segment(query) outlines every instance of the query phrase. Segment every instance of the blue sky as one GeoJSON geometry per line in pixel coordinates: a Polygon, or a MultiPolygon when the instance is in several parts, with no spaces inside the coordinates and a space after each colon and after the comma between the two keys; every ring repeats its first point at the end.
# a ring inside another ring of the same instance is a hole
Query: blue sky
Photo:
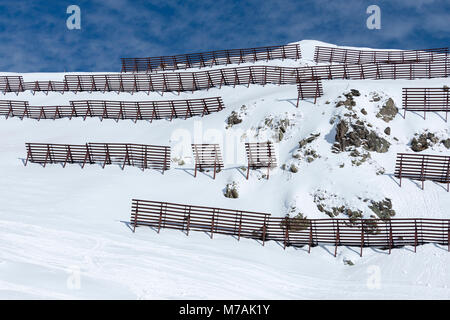
{"type": "Polygon", "coordinates": [[[450,0],[399,0],[395,1],[359,0],[292,0],[273,1],[269,0],[245,1],[224,0],[162,1],[120,0],[62,1],[0,0],[0,71],[22,72],[103,71],[120,71],[120,57],[140,57],[166,55],[232,48],[240,48],[283,44],[304,39],[314,39],[344,45],[407,49],[445,47],[450,45],[449,23],[450,19],[450,0]],[[381,8],[381,30],[369,30],[366,26],[366,8],[374,3],[381,8]],[[67,7],[74,4],[81,8],[81,30],[70,30],[66,28],[67,7]]]}

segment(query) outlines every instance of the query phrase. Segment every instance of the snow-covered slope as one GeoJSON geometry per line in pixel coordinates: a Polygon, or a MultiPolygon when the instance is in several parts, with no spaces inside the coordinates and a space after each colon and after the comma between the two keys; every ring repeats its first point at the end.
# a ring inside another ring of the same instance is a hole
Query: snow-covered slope
{"type": "MultiPolygon", "coordinates": [[[[420,114],[408,113],[405,120],[399,112],[392,121],[387,122],[377,116],[390,97],[401,108],[401,87],[433,87],[450,86],[448,78],[431,80],[323,81],[324,94],[315,105],[310,101],[301,101],[299,109],[295,108],[297,95],[296,86],[275,86],[225,87],[192,93],[170,94],[64,93],[6,94],[1,100],[29,100],[31,105],[66,105],[71,100],[154,100],[183,99],[222,96],[226,107],[222,112],[184,120],[141,122],[88,119],[30,120],[0,118],[0,298],[198,298],[202,299],[231,298],[291,299],[302,298],[348,299],[367,298],[429,298],[446,299],[450,297],[449,255],[445,248],[433,245],[420,246],[416,255],[410,247],[393,250],[392,254],[377,249],[365,249],[361,259],[357,249],[340,247],[335,259],[333,247],[321,246],[313,248],[310,255],[305,249],[284,248],[271,241],[263,247],[255,241],[216,235],[212,241],[206,234],[193,232],[187,237],[181,232],[166,229],[157,234],[148,228],[138,228],[134,235],[127,225],[130,214],[131,198],[135,198],[266,212],[276,216],[301,213],[309,218],[328,218],[327,214],[319,209],[319,204],[326,209],[343,206],[360,211],[365,218],[375,214],[369,207],[371,201],[390,199],[396,217],[424,217],[449,218],[450,197],[443,185],[425,181],[425,191],[421,190],[417,182],[405,180],[401,189],[393,175],[396,152],[411,152],[410,142],[416,133],[433,132],[440,141],[450,138],[449,125],[438,114],[428,114],[425,121],[420,114]],[[123,171],[117,166],[88,166],[83,169],[76,165],[24,166],[25,142],[73,143],[98,142],[120,142],[168,145],[172,147],[173,169],[165,173],[128,167],[123,171]],[[337,124],[343,119],[350,124],[362,121],[368,129],[391,144],[386,153],[369,152],[358,147],[359,157],[350,152],[333,152],[337,124]],[[276,141],[279,167],[273,170],[269,180],[262,178],[264,171],[252,171],[248,182],[241,168],[246,165],[244,141],[276,141]],[[190,142],[218,142],[221,146],[226,168],[213,180],[209,173],[201,173],[194,179],[190,142]],[[238,184],[239,199],[224,198],[224,186],[234,181],[238,184]],[[360,93],[353,96],[354,106],[336,106],[353,89],[360,93]],[[230,127],[226,122],[232,111],[236,111],[243,121],[230,127]],[[299,149],[299,142],[313,134],[320,134],[316,139],[299,149]],[[389,136],[384,132],[387,126],[391,129],[389,136]],[[299,170],[295,173],[290,170],[291,165],[299,170]],[[283,133],[279,142],[281,125],[283,133]]],[[[303,59],[299,61],[272,61],[270,65],[295,66],[313,64],[313,45],[325,45],[316,41],[300,41],[303,59]]],[[[64,74],[23,74],[25,80],[62,79],[64,74]]],[[[439,142],[422,152],[448,155],[450,150],[439,142]]],[[[338,217],[347,217],[343,211],[338,217]]]]}

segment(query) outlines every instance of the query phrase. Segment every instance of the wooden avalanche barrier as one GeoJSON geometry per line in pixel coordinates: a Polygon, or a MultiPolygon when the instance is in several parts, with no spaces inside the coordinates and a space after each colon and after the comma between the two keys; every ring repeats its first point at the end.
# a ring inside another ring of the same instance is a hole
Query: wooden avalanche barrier
{"type": "Polygon", "coordinates": [[[337,256],[337,246],[347,246],[359,248],[361,257],[365,247],[381,248],[391,253],[391,249],[406,246],[414,246],[415,252],[418,245],[430,243],[445,245],[450,252],[450,219],[426,219],[422,218],[380,219],[306,219],[283,217],[272,217],[269,213],[252,212],[240,210],[198,206],[155,201],[133,199],[130,221],[134,233],[136,227],[147,226],[159,232],[164,228],[180,230],[189,235],[189,231],[201,231],[210,234],[211,239],[216,234],[235,236],[238,240],[242,237],[261,241],[262,245],[267,241],[277,241],[285,248],[289,246],[298,247],[308,246],[308,252],[316,245],[331,245],[335,247],[334,255],[337,256]]]}
{"type": "Polygon", "coordinates": [[[45,167],[48,163],[53,164],[60,163],[65,167],[67,163],[76,164],[80,164],[83,169],[86,164],[101,164],[103,168],[107,165],[115,164],[120,165],[123,170],[126,165],[138,167],[142,169],[152,169],[162,171],[163,174],[165,170],[170,170],[170,147],[166,146],[143,145],[135,144],[103,143],[87,143],[83,145],[59,144],[26,143],[27,155],[25,165],[29,162],[42,164],[45,167]]]}

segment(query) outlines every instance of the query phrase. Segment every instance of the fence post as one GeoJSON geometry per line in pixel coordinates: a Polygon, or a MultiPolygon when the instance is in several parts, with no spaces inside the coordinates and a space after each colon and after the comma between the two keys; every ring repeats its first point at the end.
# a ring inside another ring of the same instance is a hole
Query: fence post
{"type": "Polygon", "coordinates": [[[448,248],[448,252],[450,252],[450,219],[448,222],[448,229],[447,238],[448,248]]]}
{"type": "Polygon", "coordinates": [[[403,158],[403,154],[400,154],[400,165],[399,172],[400,188],[402,184],[402,174],[403,158]]]}
{"type": "Polygon", "coordinates": [[[449,95],[450,89],[445,92],[447,92],[446,99],[446,116],[445,120],[447,123],[448,118],[449,104],[449,95]]]}
{"type": "Polygon", "coordinates": [[[50,151],[50,147],[48,143],[47,146],[47,150],[46,157],[44,163],[44,169],[45,167],[46,166],[48,157],[50,157],[50,161],[51,163],[50,151]]]}
{"type": "Polygon", "coordinates": [[[427,93],[428,91],[425,87],[424,91],[425,89],[424,96],[424,120],[426,120],[426,116],[427,100],[427,93]]]}
{"type": "Polygon", "coordinates": [[[139,210],[138,208],[139,200],[136,200],[136,209],[134,221],[133,233],[134,233],[136,228],[138,216],[138,212],[139,210]]]}
{"type": "Polygon", "coordinates": [[[242,210],[240,213],[239,227],[238,232],[238,241],[240,241],[240,237],[242,224],[242,210]]]}
{"type": "Polygon", "coordinates": [[[266,233],[266,220],[267,216],[265,214],[264,219],[263,229],[262,242],[263,247],[265,243],[266,233]]]}
{"type": "Polygon", "coordinates": [[[337,231],[336,235],[335,250],[334,257],[338,256],[337,255],[337,248],[339,244],[340,240],[340,235],[339,224],[339,220],[337,220],[337,231]]]}
{"type": "Polygon", "coordinates": [[[160,215],[159,220],[158,233],[160,233],[161,226],[162,222],[163,206],[163,203],[161,203],[160,208],[160,215]]]}
{"type": "Polygon", "coordinates": [[[447,192],[449,192],[450,188],[450,157],[448,157],[447,162],[447,172],[446,176],[447,184],[447,192]]]}
{"type": "Polygon", "coordinates": [[[313,221],[311,221],[310,226],[310,232],[309,243],[308,254],[310,254],[311,249],[313,241],[313,221]]]}
{"type": "Polygon", "coordinates": [[[393,245],[393,241],[392,226],[391,221],[389,221],[389,254],[391,254],[391,250],[393,245]]]}
{"type": "Polygon", "coordinates": [[[32,162],[31,152],[31,148],[30,144],[27,143],[26,145],[27,149],[27,157],[25,163],[25,167],[27,164],[29,159],[31,159],[32,162]]]}
{"type": "Polygon", "coordinates": [[[284,245],[284,249],[283,247],[284,251],[288,243],[289,239],[289,223],[288,221],[287,226],[285,232],[284,245]]]}
{"type": "Polygon", "coordinates": [[[213,211],[211,223],[211,240],[213,237],[214,223],[215,213],[215,209],[214,207],[213,211]]]}
{"type": "Polygon", "coordinates": [[[364,221],[365,220],[361,219],[361,247],[360,256],[361,258],[363,253],[364,239],[364,221]]]}
{"type": "Polygon", "coordinates": [[[270,143],[268,140],[267,144],[268,152],[268,159],[269,157],[268,163],[267,176],[267,180],[269,180],[270,170],[272,163],[272,155],[271,150],[270,143]]]}
{"type": "Polygon", "coordinates": [[[414,251],[416,254],[416,249],[418,242],[417,222],[415,218],[414,220],[415,228],[415,234],[414,247],[414,251]]]}
{"type": "MultiPolygon", "coordinates": [[[[165,169],[166,171],[167,157],[167,151],[168,147],[165,147],[164,160],[162,174],[164,174],[165,169]]],[[[147,160],[147,147],[146,149],[146,162],[147,160]]],[[[147,163],[146,164],[147,166],[147,163]]]]}
{"type": "Polygon", "coordinates": [[[408,88],[404,88],[405,101],[404,112],[404,119],[406,119],[406,115],[408,102],[407,103],[408,95],[408,88]]]}
{"type": "Polygon", "coordinates": [[[423,191],[424,189],[424,177],[425,161],[425,154],[422,158],[421,176],[422,188],[423,191]]]}

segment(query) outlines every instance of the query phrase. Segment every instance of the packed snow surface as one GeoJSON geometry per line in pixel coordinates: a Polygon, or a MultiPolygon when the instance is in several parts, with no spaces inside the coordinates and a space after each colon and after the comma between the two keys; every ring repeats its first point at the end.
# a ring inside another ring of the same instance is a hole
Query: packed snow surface
{"type": "MultiPolygon", "coordinates": [[[[433,87],[450,86],[449,79],[410,80],[323,81],[324,95],[314,104],[312,100],[300,101],[299,109],[295,107],[297,96],[296,86],[256,85],[220,88],[181,94],[137,93],[91,93],[5,94],[2,100],[28,100],[31,105],[68,105],[70,100],[153,100],[186,99],[221,96],[225,104],[225,110],[200,118],[134,122],[78,118],[39,121],[19,118],[0,118],[0,298],[55,299],[340,299],[450,299],[450,255],[445,247],[428,244],[416,248],[406,247],[389,252],[376,249],[364,249],[363,257],[359,257],[359,248],[339,247],[335,258],[333,246],[315,246],[308,255],[307,248],[285,248],[274,242],[267,242],[264,247],[256,241],[217,235],[211,240],[207,234],[192,231],[188,237],[180,231],[162,229],[159,235],[149,228],[139,227],[134,234],[128,225],[132,198],[265,212],[278,216],[301,214],[310,218],[330,218],[320,211],[315,200],[321,196],[329,207],[343,205],[361,210],[365,218],[373,215],[365,199],[380,201],[386,198],[391,200],[396,217],[433,218],[449,218],[450,197],[441,183],[425,182],[425,190],[421,190],[420,183],[404,179],[401,189],[393,176],[396,152],[412,152],[410,142],[414,135],[429,130],[442,140],[449,138],[449,125],[440,114],[429,113],[425,121],[420,113],[408,112],[404,120],[401,108],[402,87],[433,87]],[[87,142],[111,142],[168,145],[172,147],[172,169],[164,173],[131,167],[107,166],[89,165],[82,169],[77,165],[24,165],[26,142],[83,144],[87,142]],[[347,152],[334,153],[331,148],[335,142],[336,126],[340,119],[364,121],[374,131],[391,144],[386,153],[369,152],[371,157],[360,163],[347,152]],[[263,177],[265,170],[253,170],[248,181],[242,168],[246,166],[244,142],[267,141],[275,142],[279,167],[271,171],[269,181],[263,177]],[[200,173],[194,179],[191,147],[192,143],[220,143],[226,168],[213,181],[211,172],[200,173]],[[386,122],[376,115],[390,97],[400,110],[392,121],[386,122]],[[335,107],[352,88],[361,93],[354,97],[355,105],[350,110],[345,106],[335,107]],[[239,199],[224,198],[225,186],[234,181],[238,184],[239,199]],[[228,128],[227,119],[234,110],[243,121],[228,128]],[[299,149],[299,141],[319,133],[318,137],[304,148],[299,149]],[[309,163],[304,153],[308,149],[318,155],[309,163]],[[280,141],[279,128],[281,122],[284,132],[280,141]],[[298,172],[290,172],[291,165],[297,166],[298,172]],[[390,135],[383,133],[390,126],[390,135]]],[[[303,60],[268,61],[268,65],[292,66],[313,65],[314,45],[329,45],[314,41],[300,41],[303,60]]],[[[62,80],[65,74],[23,74],[25,80],[62,80]]],[[[441,143],[437,143],[421,153],[449,155],[450,151],[441,143]]]]}

